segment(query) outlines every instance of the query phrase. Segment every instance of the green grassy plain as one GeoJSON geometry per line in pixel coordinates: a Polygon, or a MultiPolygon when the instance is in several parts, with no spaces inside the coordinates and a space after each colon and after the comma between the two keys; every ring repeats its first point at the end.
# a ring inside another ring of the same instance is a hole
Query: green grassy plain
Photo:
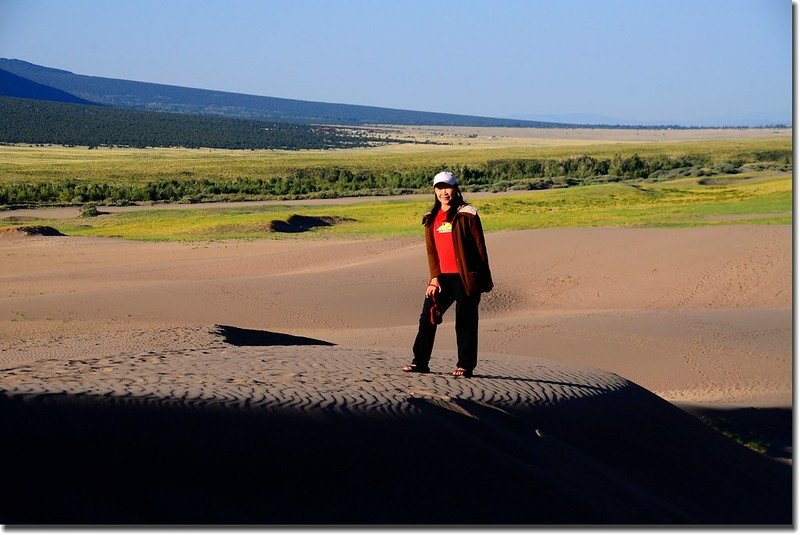
{"type": "MultiPolygon", "coordinates": [[[[792,220],[792,176],[786,173],[763,172],[714,177],[714,184],[703,184],[703,178],[685,178],[662,182],[630,181],[481,197],[473,200],[487,231],[564,227],[684,227],[729,224],[790,224],[792,220]]],[[[331,238],[362,239],[419,236],[421,216],[429,209],[431,201],[407,200],[379,200],[353,204],[245,206],[230,208],[188,208],[184,210],[161,210],[155,207],[91,218],[57,219],[25,219],[24,225],[51,225],[67,235],[115,237],[134,240],[163,241],[201,241],[268,238],[317,239],[331,238]],[[333,216],[355,220],[298,234],[285,234],[269,231],[271,220],[288,220],[293,213],[308,216],[333,216]]],[[[17,226],[24,222],[0,218],[0,227],[17,226]]]]}
{"type": "MultiPolygon", "coordinates": [[[[461,145],[467,138],[450,138],[450,145],[390,145],[369,149],[282,151],[195,149],[147,149],[38,146],[0,146],[0,184],[77,181],[84,182],[133,184],[164,180],[231,180],[278,176],[304,169],[338,168],[375,173],[480,166],[493,161],[570,158],[584,155],[599,159],[617,156],[664,157],[700,156],[708,163],[752,162],[734,173],[666,179],[632,179],[600,183],[548,190],[475,195],[474,201],[487,231],[557,227],[623,226],[636,227],[687,226],[730,224],[789,224],[792,219],[792,179],[790,170],[792,140],[782,132],[746,132],[722,139],[621,141],[616,131],[598,131],[591,140],[545,139],[540,133],[526,139],[482,136],[470,146],[461,145]]],[[[282,205],[173,209],[144,206],[136,211],[70,219],[10,218],[0,219],[0,227],[47,224],[69,235],[120,237],[135,240],[180,240],[193,241],[270,238],[318,239],[328,237],[356,239],[419,235],[421,215],[427,211],[431,202],[416,198],[335,204],[282,205]],[[269,230],[272,220],[286,220],[292,215],[344,217],[350,221],[300,234],[283,234],[269,230]]],[[[688,134],[657,132],[657,137],[688,134]]]]}
{"type": "Polygon", "coordinates": [[[112,182],[141,183],[157,180],[181,180],[194,179],[233,180],[241,178],[284,176],[298,169],[339,168],[355,171],[402,171],[426,168],[457,168],[464,165],[476,166],[492,160],[564,158],[583,155],[607,159],[615,155],[665,156],[706,155],[713,162],[721,162],[749,154],[791,150],[791,137],[772,138],[751,138],[705,141],[675,141],[655,143],[589,142],[582,144],[560,144],[556,142],[535,146],[476,147],[403,145],[366,149],[288,151],[280,150],[157,149],[103,148],[90,150],[78,147],[0,146],[0,184],[27,182],[75,180],[91,182],[112,182]]]}

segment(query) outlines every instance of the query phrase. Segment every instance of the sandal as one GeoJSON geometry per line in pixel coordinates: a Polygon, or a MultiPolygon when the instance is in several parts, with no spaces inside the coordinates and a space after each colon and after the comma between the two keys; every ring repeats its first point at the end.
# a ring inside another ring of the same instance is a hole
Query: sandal
{"type": "Polygon", "coordinates": [[[472,371],[460,367],[455,369],[452,375],[455,377],[460,377],[471,378],[473,375],[472,371]]]}
{"type": "Polygon", "coordinates": [[[404,367],[402,371],[404,372],[423,373],[429,373],[430,371],[429,366],[421,366],[414,364],[409,364],[404,367]]]}

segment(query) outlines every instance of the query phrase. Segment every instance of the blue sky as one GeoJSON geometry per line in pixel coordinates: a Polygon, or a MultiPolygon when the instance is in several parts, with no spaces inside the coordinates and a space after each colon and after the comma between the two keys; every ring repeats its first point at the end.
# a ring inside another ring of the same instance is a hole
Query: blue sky
{"type": "Polygon", "coordinates": [[[209,0],[0,0],[0,57],[16,58],[77,73],[270,96],[497,117],[542,118],[601,118],[628,123],[696,124],[738,124],[764,121],[790,123],[792,116],[792,1],[782,0],[209,0]]]}

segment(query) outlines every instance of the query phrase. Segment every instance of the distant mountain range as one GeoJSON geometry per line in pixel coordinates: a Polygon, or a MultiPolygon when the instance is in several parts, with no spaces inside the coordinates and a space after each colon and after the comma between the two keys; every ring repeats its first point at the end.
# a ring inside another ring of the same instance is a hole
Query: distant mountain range
{"type": "Polygon", "coordinates": [[[689,125],[638,123],[590,113],[519,115],[508,118],[495,118],[355,105],[307,101],[209,90],[75,74],[69,71],[42,66],[16,59],[0,58],[0,97],[11,97],[60,103],[99,106],[116,109],[161,112],[308,125],[406,125],[576,128],[588,126],[594,128],[695,128],[701,125],[729,127],[792,124],[780,120],[786,113],[765,113],[741,115],[736,119],[717,117],[689,125]]]}
{"type": "Polygon", "coordinates": [[[0,58],[0,95],[50,101],[91,103],[117,108],[201,115],[212,115],[236,118],[307,124],[360,125],[369,124],[463,126],[534,127],[542,128],[575,126],[556,122],[495,118],[406,110],[347,104],[337,104],[251,95],[74,74],[68,71],[41,66],[15,59],[0,58]]]}

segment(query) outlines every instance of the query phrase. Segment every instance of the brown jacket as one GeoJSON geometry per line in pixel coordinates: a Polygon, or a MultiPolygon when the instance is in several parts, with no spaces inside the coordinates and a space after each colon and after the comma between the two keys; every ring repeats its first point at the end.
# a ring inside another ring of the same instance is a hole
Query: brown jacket
{"type": "MultiPolygon", "coordinates": [[[[469,205],[462,205],[455,216],[452,225],[452,231],[456,261],[459,266],[459,273],[467,295],[474,295],[479,293],[491,291],[493,285],[481,222],[476,209],[469,205]]],[[[433,235],[433,224],[427,224],[432,216],[429,212],[424,217],[426,247],[431,278],[438,277],[441,273],[433,235]]]]}

